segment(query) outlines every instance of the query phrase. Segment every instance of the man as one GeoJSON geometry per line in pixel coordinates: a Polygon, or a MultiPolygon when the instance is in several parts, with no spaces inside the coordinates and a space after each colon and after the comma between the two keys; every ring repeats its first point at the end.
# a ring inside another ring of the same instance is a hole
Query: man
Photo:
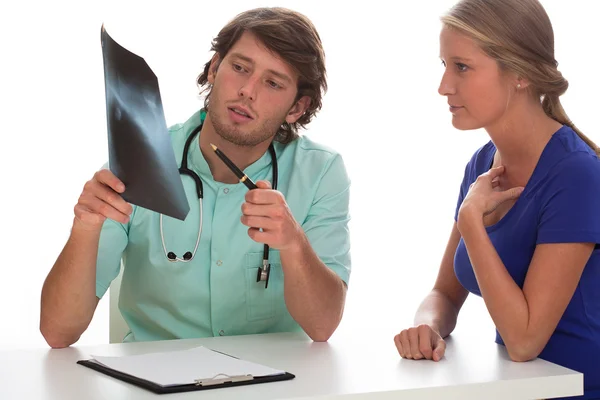
{"type": "Polygon", "coordinates": [[[207,92],[204,107],[186,122],[169,129],[178,164],[182,162],[186,139],[200,131],[189,143],[188,167],[199,176],[203,187],[202,214],[193,178],[181,175],[191,209],[184,222],[127,203],[120,195],[125,187],[107,168],[100,171],[85,185],[76,207],[71,235],[43,285],[40,330],[51,348],[71,346],[88,327],[98,303],[124,264],[119,308],[130,329],[123,341],[139,341],[304,330],[314,341],[326,341],[336,329],[342,317],[350,269],[348,221],[349,181],[340,155],[297,134],[297,128],[306,126],[321,108],[321,93],[326,90],[325,62],[321,41],[312,23],[302,14],[280,8],[264,8],[243,12],[226,25],[212,43],[213,56],[198,79],[199,86],[207,92]],[[213,143],[256,183],[259,189],[248,190],[213,151],[213,143]],[[263,262],[264,249],[269,256],[268,287],[263,262]],[[199,242],[196,246],[200,217],[203,222],[199,242]],[[274,161],[269,148],[272,142],[276,157],[274,161]],[[270,188],[276,177],[277,191],[270,188]]]}

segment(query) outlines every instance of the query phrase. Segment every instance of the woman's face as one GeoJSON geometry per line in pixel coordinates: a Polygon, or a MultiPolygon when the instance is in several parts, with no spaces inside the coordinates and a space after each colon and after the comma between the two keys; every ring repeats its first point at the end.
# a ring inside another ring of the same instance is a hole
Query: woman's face
{"type": "Polygon", "coordinates": [[[452,28],[444,27],[440,35],[440,57],[445,70],[438,90],[439,94],[447,97],[454,127],[461,130],[471,130],[495,125],[503,117],[507,110],[511,93],[514,89],[511,85],[516,85],[500,68],[497,62],[488,56],[467,36],[452,28]]]}

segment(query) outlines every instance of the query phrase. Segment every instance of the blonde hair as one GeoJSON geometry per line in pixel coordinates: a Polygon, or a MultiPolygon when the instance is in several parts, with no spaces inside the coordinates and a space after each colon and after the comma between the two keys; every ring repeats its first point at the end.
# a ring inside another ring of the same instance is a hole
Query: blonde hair
{"type": "Polygon", "coordinates": [[[529,90],[536,98],[540,99],[543,110],[552,119],[573,129],[585,143],[600,156],[600,148],[579,130],[568,117],[559,98],[568,88],[568,82],[557,68],[558,64],[554,57],[554,35],[551,22],[545,10],[538,0],[461,0],[440,19],[444,25],[458,30],[472,38],[487,55],[496,60],[501,68],[513,72],[530,83],[529,90]]]}

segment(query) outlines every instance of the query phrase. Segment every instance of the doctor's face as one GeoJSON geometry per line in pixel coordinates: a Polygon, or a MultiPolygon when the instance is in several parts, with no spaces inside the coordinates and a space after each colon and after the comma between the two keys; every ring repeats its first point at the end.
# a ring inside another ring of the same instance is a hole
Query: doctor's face
{"type": "Polygon", "coordinates": [[[221,61],[214,56],[209,71],[208,82],[213,85],[209,99],[208,114],[217,134],[229,142],[242,146],[253,146],[272,139],[284,121],[293,123],[301,116],[308,105],[306,97],[296,102],[298,76],[291,66],[269,50],[251,32],[245,32],[221,61]]]}
{"type": "Polygon", "coordinates": [[[452,123],[455,128],[463,130],[476,129],[493,125],[500,121],[507,111],[510,101],[511,88],[509,75],[501,70],[497,62],[482,51],[473,40],[454,29],[443,27],[440,36],[440,57],[445,70],[439,88],[439,94],[447,97],[450,112],[452,116],[452,123]]]}

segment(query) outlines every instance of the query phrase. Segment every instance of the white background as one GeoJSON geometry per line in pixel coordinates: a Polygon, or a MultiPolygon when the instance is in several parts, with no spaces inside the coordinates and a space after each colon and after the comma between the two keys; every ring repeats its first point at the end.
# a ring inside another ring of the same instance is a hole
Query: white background
{"type": "MultiPolygon", "coordinates": [[[[209,57],[210,40],[226,22],[237,13],[256,6],[281,5],[303,12],[314,22],[322,37],[327,57],[329,88],[322,111],[305,134],[342,152],[352,181],[351,214],[353,267],[344,319],[336,335],[350,335],[357,330],[376,331],[392,338],[395,332],[410,325],[418,304],[432,287],[452,223],[463,168],[475,149],[488,140],[484,131],[460,132],[452,127],[445,99],[436,93],[443,69],[438,58],[439,16],[455,2],[451,0],[414,1],[396,4],[382,0],[338,2],[297,0],[264,1],[108,1],[80,2],[59,0],[6,2],[0,7],[1,197],[0,240],[0,349],[46,347],[38,328],[41,285],[69,235],[74,207],[83,185],[107,159],[106,121],[100,28],[103,21],[112,37],[125,47],[145,58],[158,78],[168,125],[184,121],[201,106],[194,80],[209,57]]],[[[554,24],[557,60],[571,87],[562,99],[568,114],[583,131],[598,142],[598,59],[597,2],[589,0],[542,0],[554,24]]],[[[481,299],[469,298],[460,316],[458,330],[477,329],[486,340],[493,341],[493,328],[481,299]]],[[[108,342],[108,298],[103,299],[89,328],[79,341],[82,345],[108,342]]]]}

